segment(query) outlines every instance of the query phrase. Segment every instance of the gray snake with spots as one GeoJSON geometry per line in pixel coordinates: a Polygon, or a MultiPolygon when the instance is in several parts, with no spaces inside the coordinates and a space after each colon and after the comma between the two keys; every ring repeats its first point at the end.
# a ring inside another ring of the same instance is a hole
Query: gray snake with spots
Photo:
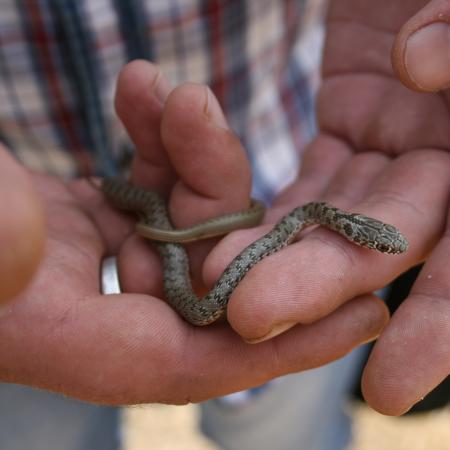
{"type": "Polygon", "coordinates": [[[324,226],[339,233],[355,244],[376,250],[383,253],[397,254],[407,251],[408,241],[395,227],[364,215],[352,213],[336,208],[324,202],[312,202],[296,208],[281,218],[269,232],[251,244],[232,260],[212,289],[201,299],[197,297],[192,288],[189,275],[189,263],[186,251],[180,242],[186,242],[227,233],[231,229],[255,225],[260,221],[264,210],[260,203],[253,201],[249,210],[231,214],[207,221],[185,230],[173,230],[167,211],[165,201],[157,194],[115,178],[107,178],[102,181],[101,190],[109,201],[117,208],[133,212],[141,217],[136,226],[137,232],[147,238],[151,238],[163,261],[164,273],[164,288],[167,299],[177,312],[193,325],[202,326],[212,323],[224,314],[230,297],[239,283],[250,269],[261,260],[288,245],[303,228],[315,224],[324,226]]]}

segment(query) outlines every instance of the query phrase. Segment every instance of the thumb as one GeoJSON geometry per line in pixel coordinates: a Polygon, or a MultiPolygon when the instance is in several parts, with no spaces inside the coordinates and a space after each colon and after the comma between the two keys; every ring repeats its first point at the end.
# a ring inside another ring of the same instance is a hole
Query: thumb
{"type": "Polygon", "coordinates": [[[411,89],[424,92],[435,92],[450,87],[450,2],[446,0],[432,0],[406,23],[401,29],[396,38],[392,52],[392,62],[394,70],[401,82],[411,89]]]}
{"type": "Polygon", "coordinates": [[[41,259],[43,253],[45,232],[43,210],[38,197],[33,188],[29,175],[11,156],[5,148],[0,143],[0,204],[3,208],[0,218],[0,304],[14,297],[27,285],[35,271],[41,259]]]}

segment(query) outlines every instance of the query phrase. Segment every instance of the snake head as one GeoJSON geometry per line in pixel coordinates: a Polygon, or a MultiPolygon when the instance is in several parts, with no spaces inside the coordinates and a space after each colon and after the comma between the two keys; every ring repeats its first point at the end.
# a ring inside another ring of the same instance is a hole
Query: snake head
{"type": "MultiPolygon", "coordinates": [[[[394,254],[399,254],[405,252],[408,248],[409,244],[406,238],[396,229],[396,233],[390,232],[388,238],[383,237],[385,236],[380,236],[380,240],[376,244],[374,248],[379,251],[383,253],[394,254]]],[[[388,226],[393,228],[390,224],[388,226]]]]}
{"type": "Polygon", "coordinates": [[[399,254],[405,252],[408,248],[409,244],[407,240],[399,230],[394,226],[360,214],[352,214],[352,240],[359,245],[374,249],[382,253],[393,254],[399,254]],[[356,223],[358,227],[354,227],[356,223]]]}

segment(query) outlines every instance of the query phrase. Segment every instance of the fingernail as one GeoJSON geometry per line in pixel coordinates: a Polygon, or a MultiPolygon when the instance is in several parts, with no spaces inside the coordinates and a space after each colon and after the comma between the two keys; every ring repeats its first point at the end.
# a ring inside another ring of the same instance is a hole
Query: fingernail
{"type": "Polygon", "coordinates": [[[209,87],[205,87],[206,91],[206,96],[204,110],[205,115],[217,126],[224,129],[229,129],[228,124],[220,106],[220,105],[215,96],[209,87]]]}
{"type": "Polygon", "coordinates": [[[170,92],[171,88],[169,83],[166,78],[162,74],[161,69],[158,69],[157,73],[152,83],[151,89],[156,98],[163,103],[165,102],[170,92]]]}
{"type": "Polygon", "coordinates": [[[246,342],[251,344],[255,344],[266,341],[279,335],[283,333],[297,324],[296,322],[290,321],[289,322],[285,322],[277,325],[272,328],[267,334],[259,338],[245,339],[246,342]]]}
{"type": "Polygon", "coordinates": [[[412,81],[419,87],[425,90],[432,91],[436,91],[450,86],[450,27],[447,23],[441,22],[436,22],[420,29],[410,36],[406,44],[405,59],[405,67],[412,81]]]}

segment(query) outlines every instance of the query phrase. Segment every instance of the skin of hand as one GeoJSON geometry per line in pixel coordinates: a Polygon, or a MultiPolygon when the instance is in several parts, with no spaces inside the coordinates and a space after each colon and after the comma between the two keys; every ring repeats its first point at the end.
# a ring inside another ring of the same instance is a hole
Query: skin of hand
{"type": "MultiPolygon", "coordinates": [[[[114,405],[155,402],[179,404],[198,401],[257,385],[277,376],[322,365],[342,356],[361,343],[376,338],[387,323],[388,313],[384,303],[370,295],[365,295],[340,307],[323,319],[294,329],[285,335],[258,345],[248,344],[224,322],[197,329],[186,322],[162,299],[162,270],[159,258],[149,243],[133,234],[135,218],[114,210],[86,180],[63,181],[49,176],[33,174],[33,184],[44,206],[47,235],[44,259],[28,288],[0,311],[0,377],[2,381],[35,386],[93,402],[114,405]],[[99,293],[100,264],[103,256],[117,254],[123,294],[103,296],[99,293]]],[[[119,78],[116,99],[116,109],[136,146],[137,152],[130,176],[134,183],[155,189],[167,197],[175,226],[183,226],[220,214],[245,208],[249,203],[250,172],[241,143],[229,129],[214,96],[204,86],[186,85],[172,91],[155,66],[141,60],[126,66],[119,78]]],[[[215,243],[203,242],[189,247],[193,276],[198,289],[202,291],[202,260],[215,243]]]]}
{"type": "Polygon", "coordinates": [[[0,223],[0,238],[1,242],[0,263],[0,306],[17,295],[28,285],[42,258],[45,239],[45,229],[43,208],[38,196],[33,188],[30,175],[12,157],[0,143],[0,202],[4,209],[0,223]]]}
{"type": "MultiPolygon", "coordinates": [[[[336,234],[320,228],[309,232],[301,241],[266,259],[252,269],[235,291],[228,308],[228,319],[233,328],[246,339],[259,341],[271,338],[288,329],[282,336],[291,336],[298,328],[324,318],[351,299],[385,286],[402,272],[419,263],[426,262],[408,297],[395,314],[375,345],[363,374],[362,387],[367,403],[383,414],[398,415],[404,413],[442,381],[450,373],[450,231],[449,227],[450,177],[449,91],[419,93],[408,89],[436,91],[450,84],[449,37],[450,4],[444,1],[405,1],[335,0],[330,3],[323,67],[323,81],[318,97],[319,134],[306,151],[298,179],[277,198],[266,220],[271,223],[295,206],[311,200],[324,199],[338,206],[366,214],[397,226],[408,238],[411,247],[404,255],[388,256],[356,247],[336,234]],[[434,65],[425,69],[419,64],[425,54],[434,65]],[[420,26],[435,23],[430,30],[420,26]],[[446,59],[438,61],[440,53],[445,53],[446,59]]],[[[229,260],[245,245],[261,235],[268,227],[264,226],[257,230],[235,232],[220,242],[205,262],[205,280],[214,280],[229,260]]]]}

